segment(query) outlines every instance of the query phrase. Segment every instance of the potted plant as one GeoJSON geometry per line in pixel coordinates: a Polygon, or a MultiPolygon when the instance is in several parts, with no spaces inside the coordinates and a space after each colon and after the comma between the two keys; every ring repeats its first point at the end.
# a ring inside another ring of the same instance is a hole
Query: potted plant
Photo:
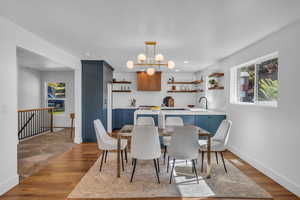
{"type": "Polygon", "coordinates": [[[209,83],[211,86],[212,87],[218,87],[218,83],[215,79],[211,79],[210,78],[209,83]]]}

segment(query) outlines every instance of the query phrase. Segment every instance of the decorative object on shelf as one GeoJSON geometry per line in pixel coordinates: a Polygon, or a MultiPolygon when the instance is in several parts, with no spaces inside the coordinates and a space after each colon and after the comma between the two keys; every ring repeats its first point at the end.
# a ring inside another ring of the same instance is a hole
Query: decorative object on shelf
{"type": "Polygon", "coordinates": [[[211,86],[212,87],[218,87],[218,83],[215,79],[211,79],[210,78],[209,83],[211,86]]]}
{"type": "Polygon", "coordinates": [[[146,70],[146,71],[148,75],[153,75],[157,69],[156,68],[160,69],[160,66],[164,66],[170,69],[172,69],[175,67],[175,63],[171,60],[170,60],[165,63],[164,60],[164,56],[161,54],[157,52],[157,48],[156,44],[158,44],[154,41],[145,41],[145,52],[138,55],[137,59],[137,63],[133,63],[135,62],[130,60],[128,61],[127,62],[127,67],[128,69],[132,69],[136,66],[140,66],[148,68],[146,70]]]}
{"type": "Polygon", "coordinates": [[[176,90],[176,86],[174,84],[172,87],[172,90],[176,90]]]}
{"type": "Polygon", "coordinates": [[[174,103],[175,105],[173,97],[169,96],[166,96],[163,100],[163,105],[167,107],[174,107],[174,103]]]}
{"type": "Polygon", "coordinates": [[[208,82],[209,82],[210,86],[208,89],[211,90],[223,90],[224,88],[224,86],[220,86],[220,79],[218,78],[222,78],[224,75],[224,73],[222,73],[216,72],[211,74],[207,77],[210,78],[208,82]]]}
{"type": "Polygon", "coordinates": [[[195,106],[195,105],[186,105],[190,108],[196,107],[195,106]]]}
{"type": "Polygon", "coordinates": [[[136,107],[136,99],[135,98],[131,98],[130,101],[130,106],[135,107],[136,107]]]}

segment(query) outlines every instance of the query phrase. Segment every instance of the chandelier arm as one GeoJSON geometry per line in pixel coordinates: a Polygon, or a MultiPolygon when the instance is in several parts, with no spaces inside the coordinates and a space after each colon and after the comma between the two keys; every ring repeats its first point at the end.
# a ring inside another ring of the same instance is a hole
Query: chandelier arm
{"type": "Polygon", "coordinates": [[[136,63],[133,65],[140,66],[168,66],[168,64],[166,63],[136,63]]]}

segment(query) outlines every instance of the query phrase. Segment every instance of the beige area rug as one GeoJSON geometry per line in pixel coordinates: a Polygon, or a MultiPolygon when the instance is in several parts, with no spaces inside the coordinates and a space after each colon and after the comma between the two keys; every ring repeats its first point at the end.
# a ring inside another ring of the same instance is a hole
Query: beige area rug
{"type": "Polygon", "coordinates": [[[70,129],[63,129],[63,130],[56,132],[43,134],[20,142],[18,145],[18,174],[20,175],[20,179],[22,180],[29,176],[30,176],[46,166],[50,160],[68,151],[75,145],[72,141],[70,134],[70,129]]]}
{"type": "Polygon", "coordinates": [[[104,163],[101,174],[99,173],[100,159],[95,163],[81,180],[75,188],[69,195],[68,198],[140,198],[163,197],[214,197],[237,198],[272,198],[268,193],[229,162],[226,160],[228,175],[225,172],[220,159],[218,166],[213,158],[213,173],[211,179],[203,179],[200,172],[199,161],[197,166],[200,183],[198,184],[192,174],[191,163],[186,164],[186,162],[180,160],[176,162],[175,178],[171,185],[169,182],[170,172],[166,173],[166,167],[161,160],[160,165],[161,171],[160,176],[161,184],[158,184],[156,179],[154,166],[152,160],[146,161],[138,161],[134,178],[132,183],[130,183],[130,179],[132,167],[130,161],[126,165],[125,172],[121,173],[121,178],[116,178],[116,153],[109,153],[107,163],[104,163]]]}

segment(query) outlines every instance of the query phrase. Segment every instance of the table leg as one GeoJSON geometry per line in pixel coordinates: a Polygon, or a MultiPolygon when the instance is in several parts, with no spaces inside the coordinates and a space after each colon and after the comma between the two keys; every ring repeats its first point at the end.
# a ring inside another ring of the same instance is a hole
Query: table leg
{"type": "Polygon", "coordinates": [[[210,178],[211,176],[211,136],[206,137],[208,138],[207,145],[207,178],[210,178]]]}
{"type": "Polygon", "coordinates": [[[121,143],[121,139],[122,138],[118,137],[117,144],[117,176],[119,179],[120,175],[120,153],[121,143]]]}

